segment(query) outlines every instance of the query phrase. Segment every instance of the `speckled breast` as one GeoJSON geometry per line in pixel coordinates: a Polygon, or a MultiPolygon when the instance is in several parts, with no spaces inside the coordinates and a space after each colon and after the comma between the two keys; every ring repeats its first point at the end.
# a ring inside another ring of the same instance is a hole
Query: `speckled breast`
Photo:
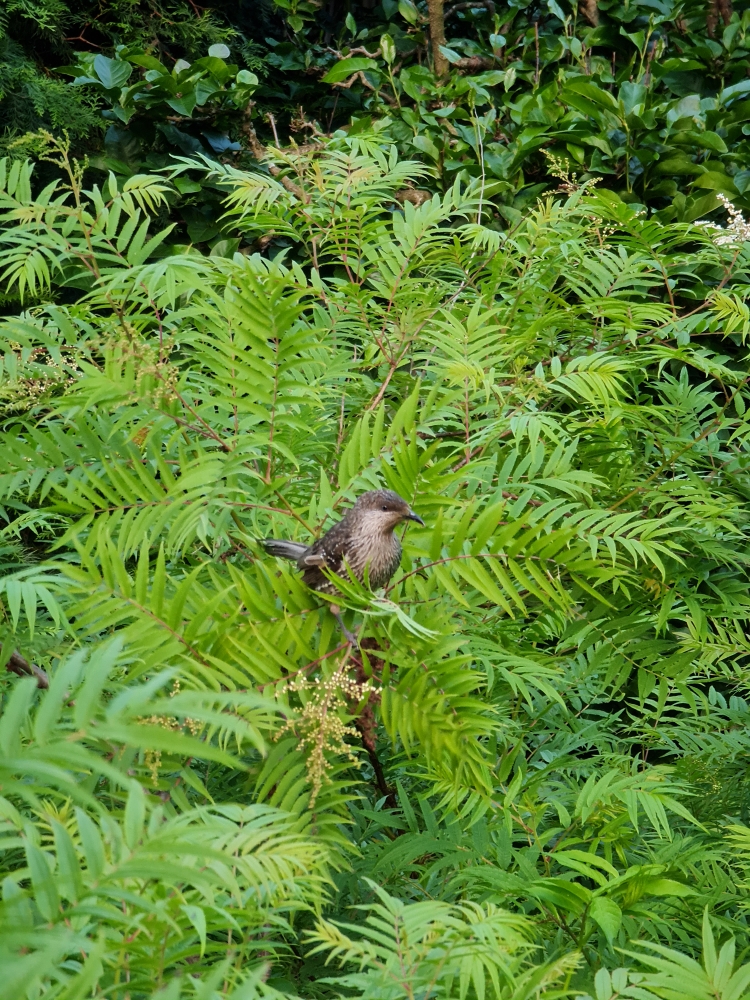
{"type": "Polygon", "coordinates": [[[350,563],[353,574],[364,583],[365,567],[367,567],[370,588],[375,590],[385,586],[398,568],[401,557],[401,546],[397,538],[392,535],[390,539],[384,538],[376,544],[352,550],[350,563]]]}

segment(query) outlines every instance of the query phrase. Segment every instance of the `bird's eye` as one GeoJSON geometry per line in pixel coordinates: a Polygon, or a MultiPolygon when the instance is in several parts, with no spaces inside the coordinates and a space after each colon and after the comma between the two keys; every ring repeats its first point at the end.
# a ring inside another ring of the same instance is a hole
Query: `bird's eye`
{"type": "Polygon", "coordinates": [[[388,507],[387,505],[383,505],[381,509],[386,512],[390,509],[388,507]]]}

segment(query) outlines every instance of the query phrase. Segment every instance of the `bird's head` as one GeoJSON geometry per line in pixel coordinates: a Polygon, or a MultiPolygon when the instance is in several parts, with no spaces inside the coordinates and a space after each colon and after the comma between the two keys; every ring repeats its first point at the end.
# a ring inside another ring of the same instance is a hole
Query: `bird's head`
{"type": "Polygon", "coordinates": [[[390,490],[377,490],[364,493],[357,500],[352,510],[352,514],[365,519],[368,524],[376,531],[384,533],[391,532],[400,523],[406,521],[414,521],[424,526],[424,522],[398,494],[390,490]]]}

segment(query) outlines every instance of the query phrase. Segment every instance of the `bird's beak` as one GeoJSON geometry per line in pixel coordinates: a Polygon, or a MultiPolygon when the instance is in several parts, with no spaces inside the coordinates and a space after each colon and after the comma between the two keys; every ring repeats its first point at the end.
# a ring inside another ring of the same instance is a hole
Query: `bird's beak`
{"type": "Polygon", "coordinates": [[[421,517],[414,512],[414,511],[410,509],[408,514],[403,519],[413,521],[425,527],[425,524],[421,517]]]}

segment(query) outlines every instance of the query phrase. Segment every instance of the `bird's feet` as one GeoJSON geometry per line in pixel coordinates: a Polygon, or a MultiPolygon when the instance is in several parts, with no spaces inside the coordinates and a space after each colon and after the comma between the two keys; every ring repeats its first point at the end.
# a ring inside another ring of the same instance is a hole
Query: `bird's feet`
{"type": "Polygon", "coordinates": [[[344,624],[340,607],[336,604],[331,604],[330,607],[331,612],[335,617],[343,634],[348,642],[350,643],[355,650],[359,650],[358,638],[356,634],[351,632],[344,624]]]}

